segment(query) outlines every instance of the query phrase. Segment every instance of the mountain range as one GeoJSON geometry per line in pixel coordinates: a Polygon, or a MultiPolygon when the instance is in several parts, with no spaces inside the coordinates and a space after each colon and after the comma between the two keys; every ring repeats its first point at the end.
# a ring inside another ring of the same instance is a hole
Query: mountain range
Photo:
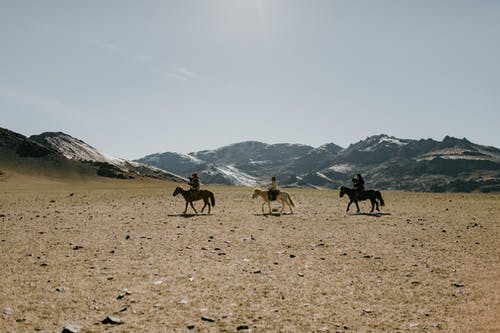
{"type": "Polygon", "coordinates": [[[343,148],[333,143],[328,143],[318,147],[289,143],[271,144],[254,141],[240,142],[216,149],[182,154],[173,152],[155,153],[133,161],[117,158],[103,153],[80,140],[62,132],[48,132],[28,137],[0,127],[0,178],[10,171],[44,174],[70,174],[77,177],[98,176],[124,179],[142,177],[149,177],[183,182],[194,172],[199,173],[203,185],[218,184],[248,186],[266,186],[270,181],[271,176],[276,176],[281,187],[337,188],[343,185],[351,186],[351,178],[358,173],[363,175],[367,187],[382,190],[393,190],[439,192],[500,192],[500,148],[475,144],[464,138],[460,139],[447,136],[441,141],[429,139],[414,140],[397,138],[383,134],[372,136],[343,148]]]}
{"type": "Polygon", "coordinates": [[[136,161],[157,167],[181,175],[187,176],[196,171],[205,184],[220,184],[253,186],[264,185],[270,182],[271,176],[277,176],[280,186],[290,187],[337,188],[343,185],[350,185],[352,177],[359,172],[364,177],[367,187],[385,190],[394,190],[440,192],[487,192],[500,191],[500,149],[493,147],[475,144],[464,138],[460,139],[447,136],[441,141],[429,139],[414,140],[397,138],[383,134],[370,137],[344,148],[332,143],[325,144],[317,148],[298,144],[269,144],[253,141],[242,142],[212,150],[181,154],[170,152],[148,155],[136,161]]]}

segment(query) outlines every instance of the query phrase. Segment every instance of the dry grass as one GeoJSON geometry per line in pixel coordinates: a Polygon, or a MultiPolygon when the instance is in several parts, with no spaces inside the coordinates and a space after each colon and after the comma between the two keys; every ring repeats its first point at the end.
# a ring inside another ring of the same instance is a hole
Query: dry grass
{"type": "MultiPolygon", "coordinates": [[[[14,182],[0,182],[0,318],[0,332],[60,332],[65,324],[73,323],[83,326],[83,332],[245,332],[500,332],[500,261],[499,238],[500,195],[383,193],[387,205],[379,215],[345,214],[347,198],[340,199],[336,191],[289,190],[297,206],[294,215],[262,216],[260,200],[251,201],[252,188],[210,187],[217,197],[212,215],[180,215],[184,208],[183,198],[171,196],[175,184],[159,182],[114,181],[95,181],[91,183],[70,183],[19,178],[14,182]],[[105,325],[100,322],[108,316],[122,317],[123,325],[105,325]]],[[[363,212],[368,212],[369,202],[360,205],[363,212]]]]}

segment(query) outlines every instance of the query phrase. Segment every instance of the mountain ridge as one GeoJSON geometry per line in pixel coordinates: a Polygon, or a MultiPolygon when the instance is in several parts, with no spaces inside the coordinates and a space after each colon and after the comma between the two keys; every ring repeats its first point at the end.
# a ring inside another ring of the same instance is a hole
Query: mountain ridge
{"type": "Polygon", "coordinates": [[[438,192],[500,192],[500,148],[475,144],[465,138],[444,137],[442,141],[430,139],[404,139],[382,134],[370,136],[344,148],[332,142],[316,147],[300,144],[283,143],[271,144],[255,141],[247,141],[235,143],[215,149],[182,154],[171,152],[157,153],[132,161],[117,158],[101,152],[83,141],[62,132],[46,132],[28,137],[0,127],[0,175],[5,175],[5,168],[32,169],[51,173],[68,172],[77,175],[95,174],[106,177],[121,178],[149,177],[183,182],[193,172],[200,174],[204,185],[216,184],[250,186],[266,186],[272,176],[277,176],[281,187],[336,188],[351,184],[352,175],[359,173],[364,176],[368,189],[438,192]]]}
{"type": "Polygon", "coordinates": [[[120,159],[103,153],[81,140],[61,132],[46,132],[28,137],[0,127],[0,167],[31,173],[38,173],[54,175],[58,173],[63,174],[69,172],[74,175],[84,175],[88,177],[95,175],[109,178],[128,179],[139,177],[146,177],[182,181],[183,178],[158,168],[136,162],[120,159]]]}
{"type": "Polygon", "coordinates": [[[322,188],[337,188],[343,185],[350,185],[352,176],[358,173],[362,173],[369,186],[385,190],[399,190],[441,192],[464,192],[479,191],[483,192],[500,191],[500,148],[475,144],[465,138],[461,139],[447,136],[441,141],[430,139],[404,139],[382,134],[371,136],[343,148],[333,143],[328,143],[316,148],[310,146],[297,144],[269,144],[256,141],[247,141],[233,144],[211,150],[181,154],[170,152],[148,155],[136,161],[166,169],[174,166],[176,174],[187,175],[193,172],[200,174],[205,184],[248,185],[234,177],[230,179],[217,169],[228,167],[236,173],[251,177],[258,186],[266,185],[272,175],[279,177],[280,186],[322,188]],[[183,164],[172,162],[181,159],[182,154],[183,164]]]}

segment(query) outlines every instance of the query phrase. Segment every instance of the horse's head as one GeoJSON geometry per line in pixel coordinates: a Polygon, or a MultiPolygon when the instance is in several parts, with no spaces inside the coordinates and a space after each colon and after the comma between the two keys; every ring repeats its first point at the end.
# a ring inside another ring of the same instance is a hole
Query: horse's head
{"type": "Polygon", "coordinates": [[[253,195],[252,194],[252,199],[254,199],[258,196],[260,195],[261,191],[259,189],[255,189],[253,195]]]}
{"type": "Polygon", "coordinates": [[[178,186],[178,188],[177,186],[174,192],[173,191],[173,196],[175,196],[179,194],[181,192],[182,188],[178,186]]]}
{"type": "Polygon", "coordinates": [[[343,197],[343,196],[345,193],[345,188],[343,185],[340,189],[340,191],[339,196],[342,197],[343,197]]]}

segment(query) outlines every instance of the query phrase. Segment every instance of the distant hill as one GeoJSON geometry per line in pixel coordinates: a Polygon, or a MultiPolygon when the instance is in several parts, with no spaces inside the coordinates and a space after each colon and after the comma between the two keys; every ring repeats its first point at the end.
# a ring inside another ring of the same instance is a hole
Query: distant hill
{"type": "Polygon", "coordinates": [[[161,169],[135,162],[131,162],[110,156],[101,152],[80,140],[61,132],[50,132],[34,135],[28,138],[22,135],[0,127],[0,171],[4,174],[9,170],[23,173],[56,176],[64,175],[83,178],[97,176],[125,179],[140,177],[148,177],[180,181],[183,179],[161,169]]]}
{"type": "Polygon", "coordinates": [[[498,148],[479,145],[465,139],[459,139],[447,136],[441,142],[430,139],[413,140],[397,138],[383,134],[369,137],[346,148],[330,143],[317,148],[298,144],[269,144],[253,141],[237,143],[213,150],[209,150],[184,154],[169,152],[146,156],[136,161],[186,176],[194,172],[199,173],[203,183],[254,186],[267,184],[272,174],[278,177],[280,186],[324,188],[337,188],[342,185],[350,185],[353,174],[362,173],[368,187],[386,190],[423,191],[436,192],[471,192],[476,191],[485,192],[500,191],[500,152],[498,148]]]}

